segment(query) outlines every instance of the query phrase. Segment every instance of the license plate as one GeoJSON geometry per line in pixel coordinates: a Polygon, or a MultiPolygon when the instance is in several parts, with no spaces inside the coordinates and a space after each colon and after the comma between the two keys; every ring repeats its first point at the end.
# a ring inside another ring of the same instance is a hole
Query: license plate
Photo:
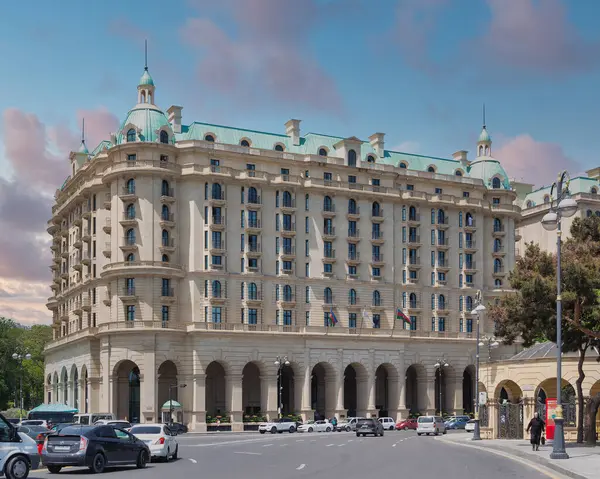
{"type": "Polygon", "coordinates": [[[65,451],[70,451],[70,446],[55,446],[54,449],[56,451],[62,452],[65,451]]]}

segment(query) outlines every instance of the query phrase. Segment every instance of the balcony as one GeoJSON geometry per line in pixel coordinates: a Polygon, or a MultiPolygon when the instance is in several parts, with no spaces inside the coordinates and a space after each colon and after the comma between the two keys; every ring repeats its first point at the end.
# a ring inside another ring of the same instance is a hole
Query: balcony
{"type": "Polygon", "coordinates": [[[136,250],[138,246],[137,246],[135,238],[127,237],[123,237],[122,240],[121,245],[120,247],[122,251],[129,251],[136,250]]]}
{"type": "Polygon", "coordinates": [[[175,289],[173,288],[161,288],[160,302],[165,303],[174,303],[176,300],[175,289]]]}
{"type": "Polygon", "coordinates": [[[123,187],[120,192],[119,197],[122,201],[126,202],[127,201],[134,201],[137,199],[136,188],[134,187],[123,187]]]}
{"type": "Polygon", "coordinates": [[[82,269],[82,265],[79,261],[79,259],[76,259],[76,261],[73,265],[73,269],[77,271],[81,271],[82,269]]]}
{"type": "Polygon", "coordinates": [[[246,222],[245,226],[245,230],[250,233],[254,233],[252,232],[258,233],[261,231],[262,227],[261,220],[259,219],[248,219],[246,222]]]}
{"type": "Polygon", "coordinates": [[[112,303],[112,296],[110,291],[107,291],[104,296],[103,300],[103,304],[107,306],[110,306],[112,303]]]}
{"type": "Polygon", "coordinates": [[[251,294],[247,294],[247,298],[246,296],[244,300],[249,306],[253,305],[257,305],[257,306],[261,304],[263,299],[262,296],[262,292],[260,291],[256,291],[255,293],[251,294]]]}
{"type": "Polygon", "coordinates": [[[383,243],[384,241],[384,232],[382,231],[372,231],[371,238],[371,242],[377,244],[383,243]]]}
{"type": "Polygon", "coordinates": [[[106,218],[103,227],[103,231],[108,234],[110,234],[112,230],[111,218],[106,218]]]}
{"type": "Polygon", "coordinates": [[[378,209],[380,210],[371,210],[371,221],[374,222],[380,223],[384,221],[383,208],[378,209]]]}
{"type": "Polygon", "coordinates": [[[383,300],[378,300],[380,301],[373,301],[370,307],[372,311],[384,311],[385,309],[383,300]]]}
{"type": "Polygon", "coordinates": [[[409,215],[407,220],[409,224],[414,225],[419,225],[421,221],[420,218],[420,214],[415,214],[413,215],[409,215]]]}
{"type": "Polygon", "coordinates": [[[336,253],[335,249],[331,249],[327,250],[326,248],[323,253],[322,261],[325,263],[332,263],[336,261],[336,253]]]}
{"type": "Polygon", "coordinates": [[[84,297],[82,300],[82,309],[85,311],[91,311],[91,301],[89,297],[84,297]]]}
{"type": "Polygon", "coordinates": [[[445,238],[438,238],[436,242],[436,245],[438,249],[449,249],[450,243],[449,244],[449,239],[445,238]]]}
{"type": "Polygon", "coordinates": [[[60,268],[59,264],[54,263],[48,267],[51,269],[49,270],[54,271],[58,271],[60,268]]]}
{"type": "MultiPolygon", "coordinates": [[[[226,254],[226,246],[225,241],[221,240],[223,241],[213,241],[210,246],[210,250],[211,254],[223,255],[226,254]]],[[[169,244],[173,242],[173,240],[170,241],[169,244]]]]}
{"type": "Polygon", "coordinates": [[[358,207],[348,209],[347,214],[347,219],[352,220],[358,220],[360,217],[360,207],[356,206],[358,207]]]}
{"type": "Polygon", "coordinates": [[[175,195],[174,190],[173,188],[170,188],[166,189],[162,189],[161,192],[161,202],[166,203],[174,203],[175,201],[175,195]]]}
{"type": "Polygon", "coordinates": [[[281,273],[282,271],[282,275],[292,275],[294,272],[293,267],[289,268],[283,267],[282,265],[281,273]]]}
{"type": "Polygon", "coordinates": [[[437,312],[443,314],[447,314],[450,310],[450,304],[451,302],[449,298],[446,298],[446,300],[442,302],[437,301],[436,310],[437,312]]]}
{"type": "Polygon", "coordinates": [[[407,239],[408,239],[408,244],[416,246],[420,246],[422,244],[421,242],[420,235],[409,235],[407,239]]]}
{"type": "Polygon", "coordinates": [[[294,308],[296,305],[296,301],[295,294],[282,294],[277,302],[283,307],[287,307],[294,308]]]}
{"type": "Polygon", "coordinates": [[[86,203],[82,208],[82,218],[86,218],[87,219],[91,217],[92,210],[91,209],[86,203]]]}
{"type": "Polygon", "coordinates": [[[79,316],[82,315],[83,312],[82,307],[82,302],[78,300],[74,302],[73,309],[73,313],[79,316]]]}
{"type": "Polygon", "coordinates": [[[476,220],[474,219],[470,219],[472,220],[465,220],[464,225],[464,230],[467,231],[472,231],[476,230],[476,220]]]}
{"type": "Polygon", "coordinates": [[[522,236],[519,228],[516,228],[515,231],[515,241],[520,241],[522,238],[522,236]]]}
{"type": "Polygon", "coordinates": [[[69,233],[69,229],[67,227],[63,227],[60,231],[61,236],[63,237],[67,237],[69,233]]]}
{"type": "Polygon", "coordinates": [[[496,236],[501,236],[505,235],[505,227],[503,224],[497,225],[499,224],[495,224],[493,227],[493,235],[496,236]]]}
{"type": "Polygon", "coordinates": [[[499,246],[495,245],[493,249],[492,255],[495,256],[503,256],[506,254],[505,247],[502,245],[499,246]]]}
{"type": "Polygon", "coordinates": [[[356,265],[360,263],[360,254],[359,252],[356,252],[352,253],[348,253],[348,256],[346,260],[346,263],[350,265],[356,265]]]}
{"type": "Polygon", "coordinates": [[[334,226],[330,226],[328,227],[324,227],[322,235],[323,239],[328,240],[330,240],[335,239],[336,235],[336,230],[334,226]]]}
{"type": "Polygon", "coordinates": [[[81,249],[83,245],[82,241],[82,237],[78,235],[78,236],[75,237],[73,244],[74,247],[78,249],[81,249]]]}
{"type": "Polygon", "coordinates": [[[420,280],[419,281],[419,277],[409,277],[407,281],[408,281],[408,284],[413,285],[418,285],[420,280]]]}
{"type": "Polygon", "coordinates": [[[325,217],[335,217],[336,213],[336,209],[334,204],[330,203],[332,204],[324,204],[322,214],[325,217]]]}
{"type": "Polygon", "coordinates": [[[464,249],[467,251],[476,251],[477,249],[476,241],[474,240],[466,240],[464,243],[464,249]]]}
{"type": "Polygon", "coordinates": [[[69,255],[69,251],[65,248],[65,249],[61,251],[61,257],[65,259],[68,259],[69,255]]]}
{"type": "Polygon", "coordinates": [[[444,287],[447,286],[447,281],[446,279],[442,280],[437,279],[436,282],[436,286],[440,287],[444,287]]]}
{"type": "Polygon", "coordinates": [[[446,259],[443,260],[439,260],[439,258],[436,262],[436,268],[439,270],[449,270],[450,268],[450,261],[446,259]]]}
{"type": "Polygon", "coordinates": [[[52,235],[58,231],[59,227],[57,224],[53,223],[53,222],[51,219],[48,223],[47,232],[52,235]]]}
{"type": "Polygon", "coordinates": [[[476,261],[474,260],[472,261],[465,261],[464,264],[464,271],[468,272],[471,271],[476,271],[476,261]]]}
{"type": "Polygon", "coordinates": [[[92,234],[90,228],[84,228],[82,231],[82,240],[87,243],[90,243],[92,234]]]}
{"type": "Polygon", "coordinates": [[[258,266],[248,266],[247,268],[247,272],[250,273],[260,273],[260,267],[258,266]]]}
{"type": "Polygon", "coordinates": [[[175,224],[175,217],[174,213],[161,213],[159,223],[162,228],[170,228],[174,226],[175,224]]]}
{"type": "Polygon", "coordinates": [[[506,274],[505,268],[503,267],[495,267],[493,271],[493,276],[498,277],[505,276],[506,274]]]}
{"type": "Polygon", "coordinates": [[[227,299],[227,295],[225,291],[212,291],[211,294],[208,299],[211,304],[222,304],[226,303],[227,299]]]}
{"type": "Polygon", "coordinates": [[[296,209],[296,204],[295,199],[285,201],[281,201],[281,205],[280,208],[282,212],[288,212],[290,213],[295,211],[296,209]]]}
{"type": "Polygon", "coordinates": [[[419,298],[415,300],[411,300],[407,301],[407,308],[409,312],[416,312],[421,310],[422,308],[421,302],[420,298],[419,298]]]}
{"type": "Polygon", "coordinates": [[[62,313],[61,313],[59,318],[61,322],[67,322],[69,321],[69,317],[68,313],[64,312],[62,313]]]}
{"type": "Polygon", "coordinates": [[[439,229],[445,229],[449,228],[449,219],[450,218],[446,217],[442,219],[441,218],[437,218],[437,222],[436,220],[438,230],[439,229]]]}
{"type": "Polygon", "coordinates": [[[287,247],[285,246],[281,248],[281,258],[284,260],[293,260],[296,256],[295,246],[291,246],[287,247]]]}
{"type": "Polygon", "coordinates": [[[248,197],[247,206],[248,209],[253,210],[260,209],[262,206],[262,200],[261,198],[258,194],[257,196],[249,197],[251,196],[248,197]]]}
{"type": "Polygon", "coordinates": [[[261,255],[262,253],[262,245],[259,243],[247,243],[245,247],[245,251],[248,256],[253,257],[257,257],[261,255]]]}
{"type": "Polygon", "coordinates": [[[57,243],[53,242],[50,247],[51,250],[55,252],[56,252],[60,249],[60,245],[57,243]]]}
{"type": "Polygon", "coordinates": [[[80,217],[75,217],[75,219],[73,221],[73,225],[77,226],[81,226],[82,222],[82,218],[80,217]]]}
{"type": "MultiPolygon", "coordinates": [[[[212,263],[211,262],[210,267],[211,270],[220,271],[224,270],[225,266],[224,263],[212,263]]],[[[250,268],[247,269],[250,270],[250,268]]]]}
{"type": "Polygon", "coordinates": [[[105,257],[110,258],[111,256],[112,249],[111,247],[111,243],[109,242],[105,242],[102,252],[105,257]]]}
{"type": "Polygon", "coordinates": [[[347,235],[347,241],[355,243],[361,240],[360,232],[360,229],[349,229],[347,235]]]}
{"type": "Polygon", "coordinates": [[[211,218],[210,229],[213,230],[224,230],[226,226],[226,221],[224,216],[222,215],[218,215],[220,216],[212,216],[211,218]]]}
{"type": "Polygon", "coordinates": [[[359,273],[357,272],[355,273],[347,273],[346,275],[346,279],[349,280],[354,280],[358,279],[359,275],[359,273]]]}
{"type": "Polygon", "coordinates": [[[169,252],[173,252],[175,249],[175,240],[172,238],[163,238],[161,241],[160,247],[161,251],[169,252]]]}
{"type": "Polygon", "coordinates": [[[421,266],[421,262],[420,257],[411,257],[409,254],[408,261],[408,265],[411,267],[419,267],[421,266]]]}
{"type": "Polygon", "coordinates": [[[105,209],[110,210],[111,210],[112,202],[112,195],[109,193],[105,193],[104,200],[103,204],[105,209]]]}
{"type": "Polygon", "coordinates": [[[135,287],[126,287],[121,290],[121,293],[120,297],[123,302],[133,302],[137,300],[136,290],[135,287]]]}
{"type": "Polygon", "coordinates": [[[120,221],[120,224],[124,227],[128,227],[136,225],[138,221],[134,213],[130,213],[124,212],[120,221]]]}
{"type": "Polygon", "coordinates": [[[382,280],[383,278],[383,276],[380,271],[379,273],[374,273],[372,270],[371,274],[372,272],[371,276],[373,280],[382,280]]]}
{"type": "Polygon", "coordinates": [[[295,236],[296,232],[296,224],[294,223],[283,224],[281,231],[282,236],[295,236]]]}
{"type": "Polygon", "coordinates": [[[371,262],[372,265],[377,267],[384,266],[384,257],[383,253],[376,255],[372,255],[371,262]]]}

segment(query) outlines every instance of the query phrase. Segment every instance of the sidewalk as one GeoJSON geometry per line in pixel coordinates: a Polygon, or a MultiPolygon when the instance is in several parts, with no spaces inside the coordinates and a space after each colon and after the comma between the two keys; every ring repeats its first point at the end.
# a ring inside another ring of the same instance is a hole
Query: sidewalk
{"type": "Polygon", "coordinates": [[[470,432],[465,434],[449,434],[440,438],[442,440],[480,449],[489,449],[506,453],[546,467],[566,476],[576,479],[585,479],[598,478],[600,469],[600,447],[588,447],[571,443],[567,444],[566,450],[571,458],[564,460],[554,460],[549,457],[552,450],[552,444],[541,445],[539,451],[533,451],[528,440],[490,440],[472,441],[470,432]]]}

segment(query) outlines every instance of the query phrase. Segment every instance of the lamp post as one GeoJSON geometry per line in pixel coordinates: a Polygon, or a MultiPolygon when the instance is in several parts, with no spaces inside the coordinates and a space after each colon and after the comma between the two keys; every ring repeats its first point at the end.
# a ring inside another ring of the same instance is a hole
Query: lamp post
{"type": "Polygon", "coordinates": [[[16,352],[11,355],[13,359],[19,362],[20,379],[19,394],[19,416],[20,422],[22,419],[22,412],[24,407],[23,388],[23,360],[31,360],[32,357],[30,353],[21,354],[16,352]]]}
{"type": "Polygon", "coordinates": [[[449,367],[449,364],[443,355],[435,361],[434,367],[439,371],[439,402],[440,416],[443,416],[442,388],[443,370],[444,367],[449,367]]]}
{"type": "Polygon", "coordinates": [[[287,356],[277,356],[273,364],[278,368],[278,390],[277,388],[278,396],[278,418],[281,418],[282,413],[282,409],[281,398],[283,386],[282,385],[281,376],[283,368],[290,365],[290,363],[287,356]]]}
{"type": "Polygon", "coordinates": [[[542,226],[548,231],[557,230],[557,269],[556,273],[557,281],[556,312],[557,377],[556,406],[554,421],[555,425],[555,434],[553,442],[553,448],[550,459],[569,459],[565,448],[564,429],[564,421],[561,401],[562,375],[561,355],[562,351],[562,308],[561,285],[561,219],[573,216],[578,208],[575,200],[571,199],[568,189],[570,178],[567,172],[563,171],[559,174],[556,182],[551,187],[551,197],[556,194],[556,199],[552,201],[549,212],[542,218],[542,226]]]}
{"type": "Polygon", "coordinates": [[[478,344],[480,347],[488,345],[487,346],[488,350],[488,362],[491,362],[491,350],[496,347],[498,347],[499,343],[494,336],[484,336],[479,342],[478,340],[478,344]]]}
{"type": "Polygon", "coordinates": [[[173,422],[173,417],[172,412],[173,414],[172,394],[172,390],[175,389],[181,388],[182,389],[188,386],[186,385],[188,384],[175,384],[169,386],[169,422],[172,426],[173,422]]]}
{"type": "Polygon", "coordinates": [[[481,303],[482,299],[480,290],[477,293],[477,302],[479,303],[475,309],[470,313],[476,316],[477,320],[476,329],[476,357],[475,402],[475,425],[472,440],[481,440],[480,431],[479,406],[479,380],[480,358],[480,315],[486,311],[486,307],[481,303]]]}

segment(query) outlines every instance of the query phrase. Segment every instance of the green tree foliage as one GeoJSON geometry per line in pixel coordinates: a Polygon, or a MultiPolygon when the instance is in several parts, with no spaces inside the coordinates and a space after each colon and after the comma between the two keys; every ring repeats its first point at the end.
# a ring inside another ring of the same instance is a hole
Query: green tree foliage
{"type": "MultiPolygon", "coordinates": [[[[584,432],[588,441],[595,440],[595,421],[590,410],[584,422],[584,394],[581,387],[585,376],[583,366],[588,348],[597,343],[600,333],[600,217],[574,219],[571,230],[571,238],[563,243],[561,264],[562,316],[563,352],[577,351],[579,355],[577,387],[578,413],[578,442],[584,442],[584,432]]],[[[519,259],[509,279],[515,294],[507,296],[497,305],[491,305],[489,309],[490,318],[497,323],[497,334],[510,344],[519,337],[527,347],[538,341],[556,341],[556,256],[542,250],[537,244],[527,244],[525,255],[519,259]]]]}
{"type": "Polygon", "coordinates": [[[20,371],[19,362],[12,358],[13,353],[24,354],[28,353],[32,356],[31,360],[23,362],[23,392],[25,409],[29,409],[43,402],[44,398],[44,365],[43,350],[45,346],[52,338],[52,331],[49,326],[41,325],[36,325],[30,328],[22,327],[9,319],[0,316],[0,411],[12,406],[18,406],[19,398],[19,391],[20,371]]]}

